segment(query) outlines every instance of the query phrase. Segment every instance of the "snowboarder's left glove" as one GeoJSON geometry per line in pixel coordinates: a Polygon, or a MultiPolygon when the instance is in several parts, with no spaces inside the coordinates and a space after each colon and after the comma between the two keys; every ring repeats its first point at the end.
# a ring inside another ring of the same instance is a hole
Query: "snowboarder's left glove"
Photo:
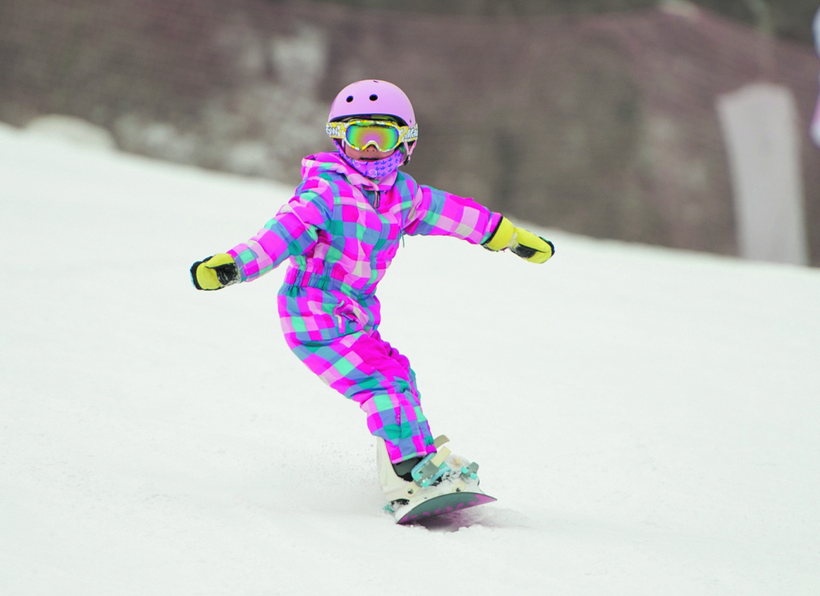
{"type": "Polygon", "coordinates": [[[191,276],[194,286],[199,290],[217,290],[240,281],[238,268],[235,262],[231,256],[225,253],[221,253],[192,264],[191,271],[191,276]]]}
{"type": "Polygon", "coordinates": [[[482,246],[493,251],[501,251],[508,248],[516,255],[530,262],[541,264],[547,261],[555,252],[553,243],[526,230],[516,227],[506,218],[502,217],[501,221],[492,235],[482,246]]]}

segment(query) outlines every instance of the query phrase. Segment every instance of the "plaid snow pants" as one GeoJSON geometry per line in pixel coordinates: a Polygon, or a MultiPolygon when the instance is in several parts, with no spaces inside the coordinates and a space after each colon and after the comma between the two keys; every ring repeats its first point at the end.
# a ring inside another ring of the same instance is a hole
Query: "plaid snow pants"
{"type": "Polygon", "coordinates": [[[278,307],[283,331],[288,346],[306,366],[332,388],[356,402],[365,413],[370,433],[385,440],[389,456],[394,463],[435,452],[432,435],[422,410],[414,373],[407,358],[380,337],[377,328],[380,321],[380,305],[374,294],[354,297],[339,290],[327,289],[334,285],[329,279],[323,288],[285,284],[278,294],[278,307]]]}

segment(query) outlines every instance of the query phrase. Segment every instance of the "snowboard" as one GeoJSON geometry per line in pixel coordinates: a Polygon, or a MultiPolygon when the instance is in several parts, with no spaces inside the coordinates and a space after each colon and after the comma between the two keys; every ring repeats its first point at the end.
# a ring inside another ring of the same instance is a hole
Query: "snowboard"
{"type": "Polygon", "coordinates": [[[496,501],[496,499],[482,492],[461,491],[441,494],[419,502],[400,507],[395,511],[396,523],[405,525],[420,522],[438,516],[489,503],[496,501]]]}

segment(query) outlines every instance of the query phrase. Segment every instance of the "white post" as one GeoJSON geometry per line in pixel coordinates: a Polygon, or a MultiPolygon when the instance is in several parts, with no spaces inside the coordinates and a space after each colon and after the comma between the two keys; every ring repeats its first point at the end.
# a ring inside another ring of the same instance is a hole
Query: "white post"
{"type": "Polygon", "coordinates": [[[729,158],[733,189],[739,253],[742,258],[766,261],[807,265],[809,261],[803,202],[803,189],[800,164],[800,148],[797,110],[791,90],[772,84],[759,83],[746,86],[735,92],[720,96],[717,101],[717,109],[729,158]]]}

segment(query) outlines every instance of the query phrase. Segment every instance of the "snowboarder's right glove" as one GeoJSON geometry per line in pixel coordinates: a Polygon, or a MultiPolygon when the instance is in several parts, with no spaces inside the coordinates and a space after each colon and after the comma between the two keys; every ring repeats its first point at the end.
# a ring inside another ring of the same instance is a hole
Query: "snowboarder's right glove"
{"type": "Polygon", "coordinates": [[[239,272],[235,262],[231,256],[225,253],[220,253],[193,264],[190,271],[193,284],[199,290],[217,290],[240,281],[239,272]]]}
{"type": "Polygon", "coordinates": [[[526,230],[516,227],[507,218],[503,217],[492,235],[482,246],[493,251],[501,251],[508,248],[516,255],[530,262],[541,264],[547,261],[555,252],[553,243],[526,230]]]}

